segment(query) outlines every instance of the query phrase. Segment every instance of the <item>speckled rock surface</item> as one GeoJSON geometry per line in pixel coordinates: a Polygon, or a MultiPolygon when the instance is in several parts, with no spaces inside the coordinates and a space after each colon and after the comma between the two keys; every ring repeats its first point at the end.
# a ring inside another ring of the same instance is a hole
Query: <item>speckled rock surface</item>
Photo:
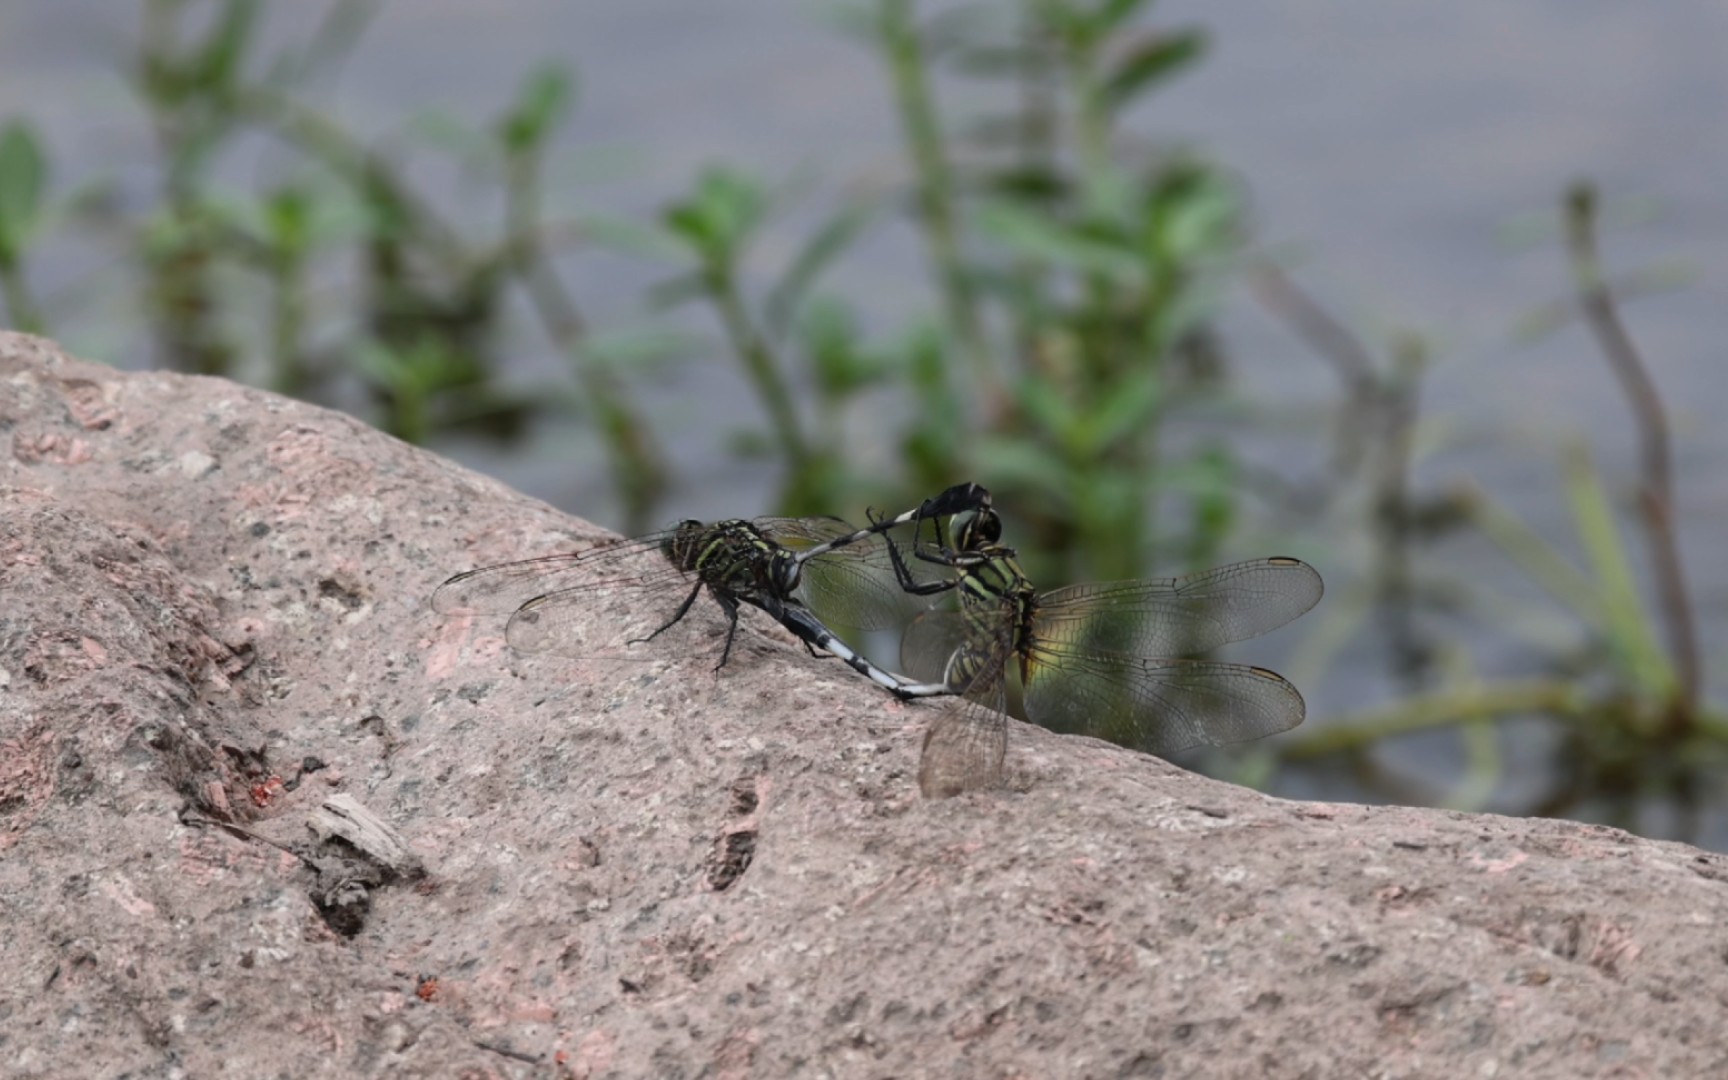
{"type": "Polygon", "coordinates": [[[427,593],[452,571],[591,541],[595,529],[341,416],[213,379],[118,372],[66,358],[45,341],[0,333],[0,1059],[8,1076],[1307,1077],[1728,1076],[1728,862],[1714,855],[1596,827],[1428,811],[1283,802],[1188,774],[1158,760],[1017,725],[1008,790],[934,803],[916,797],[916,752],[928,707],[899,705],[833,662],[819,662],[754,613],[725,672],[698,661],[584,662],[509,655],[494,620],[440,618],[426,608],[427,593]],[[307,826],[336,794],[400,836],[421,866],[384,865],[307,826]]]}

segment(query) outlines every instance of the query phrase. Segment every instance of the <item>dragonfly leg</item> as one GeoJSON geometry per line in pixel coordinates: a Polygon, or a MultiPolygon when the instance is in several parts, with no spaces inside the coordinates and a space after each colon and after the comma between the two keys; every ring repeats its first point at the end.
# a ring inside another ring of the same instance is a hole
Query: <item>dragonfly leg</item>
{"type": "Polygon", "coordinates": [[[723,592],[716,590],[713,594],[728,618],[728,626],[726,638],[721,657],[713,670],[717,672],[724,668],[728,660],[735,638],[739,622],[739,603],[735,598],[723,592]]]}
{"type": "Polygon", "coordinates": [[[686,616],[703,587],[703,583],[699,581],[668,620],[646,637],[630,640],[626,643],[632,645],[645,643],[651,641],[680,621],[686,616]]]}
{"type": "MultiPolygon", "coordinates": [[[[890,538],[887,545],[898,584],[903,591],[916,596],[931,596],[954,589],[960,581],[957,577],[941,579],[929,582],[919,582],[914,578],[899,549],[899,545],[890,538]]],[[[915,528],[913,553],[915,557],[925,561],[942,562],[946,565],[955,565],[921,551],[921,543],[915,528]]]]}

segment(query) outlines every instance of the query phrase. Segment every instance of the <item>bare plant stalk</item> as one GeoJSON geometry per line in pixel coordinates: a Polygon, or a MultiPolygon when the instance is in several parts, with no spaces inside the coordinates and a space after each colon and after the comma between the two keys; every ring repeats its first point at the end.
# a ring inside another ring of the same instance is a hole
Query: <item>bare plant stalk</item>
{"type": "Polygon", "coordinates": [[[1397,344],[1391,372],[1383,373],[1364,342],[1271,262],[1264,261],[1250,269],[1248,281],[1258,301],[1335,370],[1349,399],[1340,412],[1334,470],[1345,476],[1366,459],[1371,445],[1377,452],[1370,462],[1376,564],[1372,574],[1387,630],[1386,638],[1398,669],[1408,677],[1420,672],[1429,651],[1421,640],[1414,617],[1414,581],[1410,557],[1413,511],[1409,488],[1409,474],[1425,350],[1422,340],[1412,337],[1397,344]]]}
{"type": "Polygon", "coordinates": [[[1257,300],[1272,314],[1287,324],[1293,333],[1317,355],[1331,365],[1346,389],[1348,404],[1340,411],[1334,469],[1342,475],[1352,472],[1362,457],[1367,426],[1359,420],[1374,411],[1380,401],[1378,366],[1367,348],[1353,333],[1302,290],[1275,263],[1260,261],[1249,270],[1246,279],[1257,300]]]}
{"type": "Polygon", "coordinates": [[[1690,727],[1697,710],[1701,681],[1701,672],[1695,625],[1673,523],[1674,503],[1671,435],[1665,409],[1647,366],[1625,328],[1600,264],[1596,239],[1596,189],[1588,181],[1573,184],[1565,197],[1568,246],[1577,294],[1586,322],[1611,366],[1632,409],[1638,432],[1642,476],[1639,497],[1671,652],[1677,675],[1676,722],[1690,727]]]}
{"type": "Polygon", "coordinates": [[[1409,487],[1414,431],[1418,415],[1421,372],[1426,360],[1423,342],[1413,336],[1398,344],[1392,373],[1381,380],[1377,397],[1376,436],[1380,443],[1373,480],[1374,525],[1378,540],[1373,574],[1387,632],[1387,642],[1400,672],[1408,678],[1417,674],[1425,664],[1429,653],[1418,632],[1414,608],[1415,589],[1411,558],[1413,508],[1409,487]]]}

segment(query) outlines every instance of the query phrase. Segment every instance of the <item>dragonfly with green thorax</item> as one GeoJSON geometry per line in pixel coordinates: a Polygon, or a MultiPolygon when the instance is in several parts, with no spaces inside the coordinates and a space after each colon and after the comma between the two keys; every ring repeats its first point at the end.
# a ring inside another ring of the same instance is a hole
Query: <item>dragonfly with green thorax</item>
{"type": "Polygon", "coordinates": [[[1060,732],[1087,734],[1161,756],[1196,747],[1252,740],[1296,727],[1306,715],[1303,698],[1286,679],[1262,667],[1195,659],[1200,654],[1277,629],[1314,607],[1324,591],[1319,573],[1298,559],[1279,557],[1240,562],[1181,577],[1078,585],[1038,593],[1021,571],[1014,550],[1001,544],[1001,525],[987,490],[973,483],[956,486],[896,518],[873,518],[870,526],[811,549],[811,557],[911,524],[911,561],[891,539],[886,548],[901,588],[914,596],[957,595],[955,610],[925,612],[913,621],[902,638],[901,667],[922,685],[944,687],[957,697],[931,721],[924,742],[918,782],[926,797],[946,796],[998,784],[1005,756],[1007,688],[1017,675],[1026,717],[1060,732]],[[923,523],[948,518],[947,536],[926,542],[923,523]],[[944,568],[934,579],[913,572],[919,563],[944,568]]]}
{"type": "Polygon", "coordinates": [[[732,519],[709,524],[689,519],[663,531],[584,549],[478,568],[448,578],[432,595],[433,609],[448,614],[468,612],[508,615],[504,640],[517,651],[594,659],[645,656],[637,646],[656,641],[673,653],[708,647],[691,611],[706,593],[726,623],[717,671],[730,657],[742,604],[766,611],[814,651],[824,649],[901,699],[948,693],[945,683],[920,684],[879,667],[838,639],[826,623],[864,630],[885,629],[903,624],[915,602],[899,587],[896,561],[876,535],[834,517],[732,519]]]}

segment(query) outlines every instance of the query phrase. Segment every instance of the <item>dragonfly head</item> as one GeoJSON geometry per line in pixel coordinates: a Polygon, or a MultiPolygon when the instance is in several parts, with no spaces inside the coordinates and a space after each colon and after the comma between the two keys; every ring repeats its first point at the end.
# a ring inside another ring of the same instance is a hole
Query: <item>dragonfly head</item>
{"type": "Polygon", "coordinates": [[[769,578],[770,591],[777,597],[788,598],[799,586],[801,581],[802,563],[793,552],[781,549],[775,551],[770,561],[769,578]]]}
{"type": "Polygon", "coordinates": [[[959,551],[978,551],[995,545],[1000,541],[1002,532],[1000,518],[992,509],[986,507],[957,514],[950,520],[950,529],[955,549],[959,551]]]}
{"type": "Polygon", "coordinates": [[[695,570],[698,559],[713,535],[713,527],[694,519],[685,519],[677,524],[662,540],[660,546],[663,555],[676,566],[685,571],[695,570]]]}

